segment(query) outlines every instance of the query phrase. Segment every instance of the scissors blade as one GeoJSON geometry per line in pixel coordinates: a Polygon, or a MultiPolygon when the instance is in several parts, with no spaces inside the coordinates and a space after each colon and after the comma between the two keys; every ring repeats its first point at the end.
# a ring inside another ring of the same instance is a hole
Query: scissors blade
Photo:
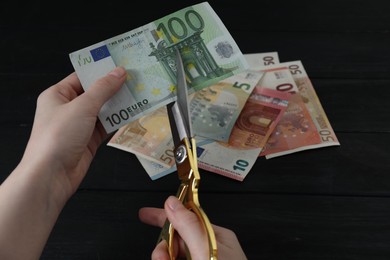
{"type": "Polygon", "coordinates": [[[175,147],[177,147],[182,139],[183,138],[185,137],[186,133],[181,130],[184,129],[184,126],[180,127],[177,125],[183,123],[178,107],[176,100],[175,102],[168,103],[167,105],[167,109],[170,127],[171,128],[172,136],[175,147]]]}
{"type": "Polygon", "coordinates": [[[187,133],[187,137],[192,137],[192,128],[189,108],[188,91],[186,79],[186,75],[184,70],[184,66],[179,49],[176,49],[176,54],[177,76],[177,102],[180,113],[181,111],[182,119],[184,124],[185,130],[187,133]]]}
{"type": "Polygon", "coordinates": [[[170,125],[175,146],[182,140],[187,137],[192,137],[192,127],[190,118],[188,94],[187,86],[184,68],[179,49],[176,49],[176,55],[177,77],[177,100],[174,102],[167,105],[167,108],[170,125]]]}

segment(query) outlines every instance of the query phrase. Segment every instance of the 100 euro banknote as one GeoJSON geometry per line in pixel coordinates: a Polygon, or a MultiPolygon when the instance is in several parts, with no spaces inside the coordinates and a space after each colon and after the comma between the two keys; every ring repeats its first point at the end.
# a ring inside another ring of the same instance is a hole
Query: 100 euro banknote
{"type": "Polygon", "coordinates": [[[126,69],[128,76],[120,91],[103,106],[99,114],[99,119],[108,133],[115,131],[126,124],[175,100],[176,96],[176,49],[180,49],[190,94],[196,91],[239,73],[248,68],[248,64],[236,43],[218,16],[206,1],[180,10],[136,29],[97,43],[77,51],[70,53],[70,59],[84,89],[88,89],[91,84],[117,66],[121,66],[126,69]]]}

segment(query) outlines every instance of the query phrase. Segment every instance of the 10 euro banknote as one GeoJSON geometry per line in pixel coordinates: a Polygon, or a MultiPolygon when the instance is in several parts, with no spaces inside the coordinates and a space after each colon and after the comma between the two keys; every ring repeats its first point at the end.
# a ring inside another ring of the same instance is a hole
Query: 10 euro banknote
{"type": "Polygon", "coordinates": [[[144,115],[170,103],[176,99],[176,49],[180,50],[188,83],[189,93],[193,93],[221,80],[239,73],[248,68],[248,63],[234,40],[218,16],[207,2],[204,2],[185,8],[133,30],[70,53],[70,59],[84,89],[88,89],[91,84],[117,66],[121,66],[126,69],[128,76],[120,91],[103,106],[99,114],[99,118],[108,133],[112,132],[144,115]]]}

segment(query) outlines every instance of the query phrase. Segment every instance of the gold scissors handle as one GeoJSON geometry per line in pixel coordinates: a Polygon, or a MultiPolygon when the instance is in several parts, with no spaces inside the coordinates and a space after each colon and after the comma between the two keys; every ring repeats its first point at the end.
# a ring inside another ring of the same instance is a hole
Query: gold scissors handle
{"type": "MultiPolygon", "coordinates": [[[[200,176],[198,171],[195,139],[184,138],[181,142],[175,149],[176,162],[178,174],[181,181],[179,188],[176,195],[186,208],[194,212],[197,216],[205,230],[208,237],[209,251],[209,259],[213,260],[217,260],[217,244],[214,231],[210,222],[207,216],[200,205],[198,197],[198,188],[200,180],[200,176]]],[[[158,244],[163,240],[167,242],[168,251],[171,260],[175,259],[173,248],[173,239],[175,231],[173,225],[167,219],[163,227],[158,240],[158,244]]],[[[187,259],[191,259],[190,253],[186,246],[186,251],[187,259]]]]}

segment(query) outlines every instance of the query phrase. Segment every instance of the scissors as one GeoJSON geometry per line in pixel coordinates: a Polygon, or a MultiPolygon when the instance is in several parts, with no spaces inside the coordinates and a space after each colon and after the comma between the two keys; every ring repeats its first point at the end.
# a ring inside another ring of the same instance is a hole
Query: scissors
{"type": "MultiPolygon", "coordinates": [[[[213,228],[207,216],[200,205],[198,195],[198,190],[200,179],[200,175],[198,171],[196,147],[196,142],[192,130],[189,108],[188,93],[184,67],[179,49],[176,49],[177,89],[177,97],[176,101],[172,102],[167,105],[168,116],[172,133],[174,145],[174,154],[178,175],[181,182],[176,195],[186,208],[194,212],[198,217],[208,236],[209,252],[209,259],[213,260],[217,260],[217,244],[213,228]]],[[[167,219],[163,227],[158,240],[158,244],[163,240],[167,242],[168,252],[171,260],[175,259],[173,248],[173,240],[175,231],[173,226],[167,219]]],[[[186,246],[186,258],[191,260],[191,256],[186,246]]]]}

